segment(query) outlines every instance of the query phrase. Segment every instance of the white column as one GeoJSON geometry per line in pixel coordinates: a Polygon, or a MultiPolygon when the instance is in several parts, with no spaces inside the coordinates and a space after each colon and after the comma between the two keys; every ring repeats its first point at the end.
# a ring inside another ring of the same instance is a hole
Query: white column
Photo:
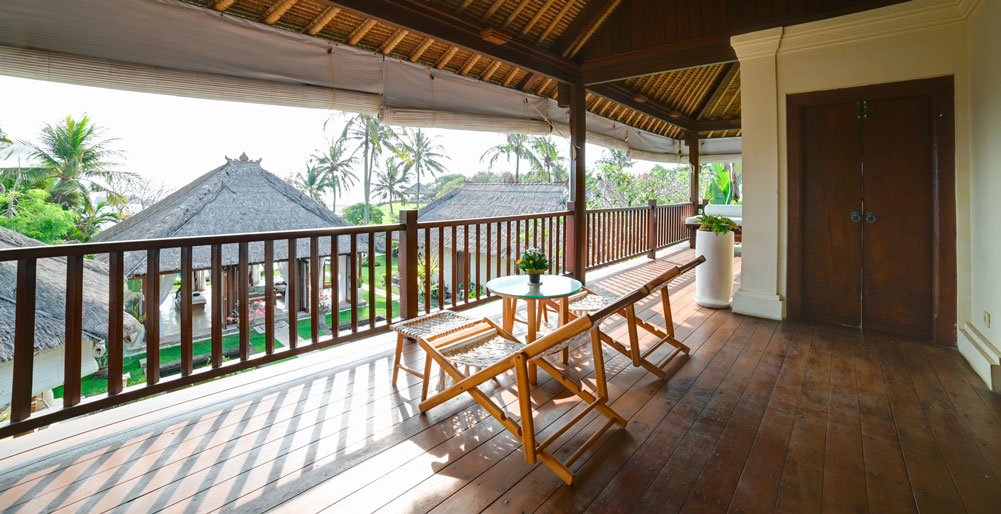
{"type": "Polygon", "coordinates": [[[780,222],[785,194],[780,191],[779,153],[781,147],[779,139],[779,105],[776,63],[776,55],[783,33],[782,27],[733,37],[731,41],[740,63],[741,81],[743,188],[743,208],[741,286],[733,298],[733,310],[738,313],[773,319],[781,319],[785,316],[784,299],[781,295],[780,263],[784,264],[785,239],[780,222]]]}

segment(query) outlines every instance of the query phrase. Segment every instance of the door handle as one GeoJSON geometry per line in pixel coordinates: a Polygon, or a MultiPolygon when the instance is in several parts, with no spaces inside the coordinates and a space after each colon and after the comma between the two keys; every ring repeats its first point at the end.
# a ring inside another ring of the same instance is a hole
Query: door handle
{"type": "Polygon", "coordinates": [[[861,218],[860,214],[856,211],[852,211],[850,215],[851,222],[852,221],[858,223],[861,219],[861,218]]]}
{"type": "Polygon", "coordinates": [[[866,222],[869,223],[875,223],[876,221],[876,217],[873,213],[869,212],[870,213],[866,213],[865,218],[866,222]]]}

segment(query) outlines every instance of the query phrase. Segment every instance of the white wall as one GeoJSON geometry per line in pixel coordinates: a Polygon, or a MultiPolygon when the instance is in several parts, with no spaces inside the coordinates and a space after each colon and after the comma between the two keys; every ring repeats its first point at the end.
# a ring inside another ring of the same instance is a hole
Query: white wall
{"type": "Polygon", "coordinates": [[[993,365],[995,390],[1001,389],[1001,377],[997,374],[1001,359],[1001,286],[1001,239],[998,224],[1001,219],[1001,147],[1001,32],[1001,0],[983,0],[971,15],[967,27],[968,60],[970,73],[969,92],[971,109],[970,116],[970,233],[974,235],[970,240],[970,305],[969,318],[960,318],[958,346],[960,350],[977,372],[990,385],[993,365]],[[996,317],[988,327],[984,315],[985,311],[996,317]]]}
{"type": "MultiPolygon", "coordinates": [[[[1001,2],[994,0],[918,0],[822,21],[749,33],[731,39],[741,65],[744,196],[744,228],[741,287],[734,297],[734,311],[778,320],[785,316],[787,233],[786,95],[950,75],[954,77],[955,96],[957,240],[959,347],[971,362],[975,360],[968,348],[970,337],[979,338],[978,345],[994,347],[989,341],[998,341],[998,334],[983,326],[983,310],[997,309],[1001,272],[997,268],[1000,242],[992,225],[1001,218],[997,198],[1001,192],[997,168],[999,161],[998,53],[1001,48],[997,32],[1001,2]],[[971,237],[973,228],[980,237],[975,242],[971,237]]],[[[987,381],[985,358],[973,365],[987,381]]]]}

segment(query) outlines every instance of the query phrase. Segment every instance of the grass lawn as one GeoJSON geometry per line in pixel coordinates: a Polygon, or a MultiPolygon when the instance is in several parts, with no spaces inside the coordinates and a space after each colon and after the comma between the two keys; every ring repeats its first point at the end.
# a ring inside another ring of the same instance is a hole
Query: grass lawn
{"type": "MultiPolygon", "coordinates": [[[[400,210],[411,209],[418,209],[417,204],[398,202],[394,202],[392,205],[392,213],[390,208],[390,204],[386,204],[376,205],[384,212],[383,223],[396,223],[399,219],[399,214],[400,210]]],[[[422,203],[421,206],[427,205],[426,203],[422,203]]]]}

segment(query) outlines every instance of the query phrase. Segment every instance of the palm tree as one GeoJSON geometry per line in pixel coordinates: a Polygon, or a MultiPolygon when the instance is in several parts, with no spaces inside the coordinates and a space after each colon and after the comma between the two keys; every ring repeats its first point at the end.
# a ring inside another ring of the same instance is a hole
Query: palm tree
{"type": "Polygon", "coordinates": [[[353,186],[358,179],[352,170],[356,160],[355,155],[348,155],[345,146],[345,140],[342,138],[335,141],[331,141],[325,150],[318,151],[310,157],[318,172],[323,174],[327,186],[331,191],[333,197],[330,210],[336,211],[336,203],[338,195],[342,194],[344,190],[353,186]]]}
{"type": "Polygon", "coordinates": [[[387,199],[390,205],[391,215],[395,218],[395,214],[393,208],[393,203],[396,198],[402,198],[405,192],[405,187],[408,176],[405,165],[395,158],[391,157],[385,161],[385,168],[383,172],[378,174],[377,181],[374,185],[374,192],[377,197],[387,199]]]}
{"type": "Polygon", "coordinates": [[[123,218],[120,214],[111,210],[114,206],[105,201],[101,201],[95,205],[85,204],[83,211],[78,219],[77,224],[78,234],[75,234],[76,238],[83,242],[87,242],[100,231],[102,227],[110,223],[114,223],[122,220],[123,218]]]}
{"type": "Polygon", "coordinates": [[[324,204],[324,194],[330,186],[327,179],[327,174],[316,165],[307,161],[305,172],[299,172],[292,180],[294,186],[304,192],[311,198],[319,203],[324,204]]]}
{"type": "MultiPolygon", "coordinates": [[[[552,182],[554,179],[554,174],[561,175],[566,173],[563,163],[564,159],[560,156],[555,143],[550,136],[544,136],[531,138],[531,147],[534,151],[535,160],[530,161],[533,167],[533,170],[543,176],[546,182],[552,182]]],[[[556,180],[563,180],[561,177],[556,180]]]]}
{"type": "Polygon", "coordinates": [[[32,187],[43,186],[51,192],[51,201],[72,209],[90,205],[89,193],[103,191],[111,197],[118,194],[110,189],[113,184],[133,178],[136,174],[115,170],[118,164],[111,160],[121,156],[121,152],[110,148],[115,139],[99,140],[103,130],[92,123],[91,119],[85,114],[79,121],[69,116],[56,125],[46,125],[42,131],[41,144],[24,143],[28,155],[34,162],[33,172],[45,174],[45,184],[36,184],[32,187]]]}
{"type": "Polygon", "coordinates": [[[481,157],[481,163],[485,160],[489,159],[489,167],[492,169],[499,157],[504,156],[507,162],[510,162],[513,156],[516,165],[515,174],[515,182],[520,182],[520,163],[521,159],[527,159],[531,163],[539,161],[530,148],[527,134],[507,134],[505,142],[487,149],[481,157]]]}
{"type": "Polygon", "coordinates": [[[373,174],[378,162],[378,158],[381,154],[384,146],[394,150],[395,133],[391,128],[381,123],[376,116],[359,114],[349,120],[342,133],[341,138],[347,141],[352,141],[356,143],[355,151],[362,150],[364,206],[363,224],[368,224],[370,220],[370,200],[373,174]]]}
{"type": "Polygon", "coordinates": [[[434,137],[428,135],[419,128],[414,130],[405,129],[397,151],[404,163],[403,174],[409,174],[411,170],[416,173],[417,185],[417,202],[419,208],[421,193],[421,177],[425,172],[430,174],[432,178],[438,174],[446,171],[445,166],[438,161],[449,158],[442,153],[445,149],[434,141],[434,137]]]}

